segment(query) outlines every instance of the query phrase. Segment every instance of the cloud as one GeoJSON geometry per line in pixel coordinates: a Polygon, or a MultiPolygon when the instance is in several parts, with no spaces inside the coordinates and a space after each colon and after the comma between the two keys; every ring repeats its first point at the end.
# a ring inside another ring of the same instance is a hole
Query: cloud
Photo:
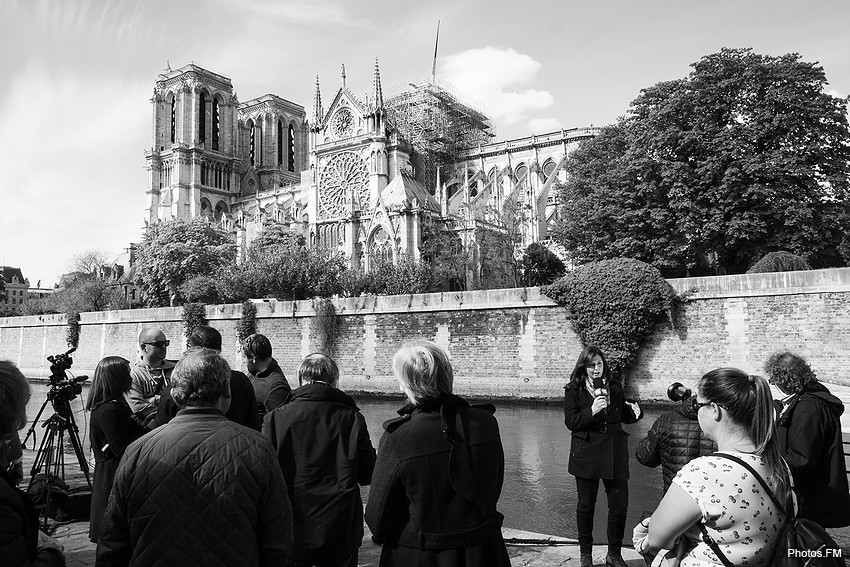
{"type": "Polygon", "coordinates": [[[342,3],[322,1],[312,1],[308,2],[298,1],[258,0],[220,0],[220,2],[241,12],[253,13],[260,17],[271,18],[280,21],[290,21],[307,24],[319,24],[324,26],[339,25],[357,27],[366,27],[370,25],[366,19],[352,17],[347,11],[342,3]]]}
{"type": "MultiPolygon", "coordinates": [[[[549,91],[530,88],[516,88],[527,86],[535,80],[542,65],[529,56],[508,48],[488,47],[472,49],[441,58],[438,70],[438,78],[451,84],[459,90],[486,105],[495,122],[507,125],[517,124],[530,119],[530,115],[539,113],[552,107],[555,99],[549,91]]],[[[553,124],[556,119],[537,117],[541,124],[553,124]]]]}
{"type": "Polygon", "coordinates": [[[564,127],[564,123],[558,118],[551,117],[549,118],[534,118],[528,121],[527,126],[529,131],[538,134],[546,133],[558,130],[564,127]]]}
{"type": "Polygon", "coordinates": [[[116,253],[139,236],[143,218],[146,184],[142,151],[149,144],[150,124],[149,86],[105,76],[96,81],[85,80],[70,73],[54,72],[39,64],[30,64],[14,76],[0,111],[0,171],[5,171],[2,183],[3,205],[0,209],[0,241],[5,262],[21,267],[33,283],[39,278],[50,284],[66,269],[72,256],[89,249],[108,249],[116,253]]]}

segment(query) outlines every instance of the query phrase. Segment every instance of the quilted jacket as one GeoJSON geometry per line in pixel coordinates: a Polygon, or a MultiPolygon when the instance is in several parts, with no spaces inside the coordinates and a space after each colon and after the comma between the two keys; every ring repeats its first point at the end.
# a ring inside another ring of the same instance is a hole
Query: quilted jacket
{"type": "Polygon", "coordinates": [[[639,442],[635,450],[635,458],[642,464],[649,467],[662,466],[662,476],[665,493],[674,477],[683,466],[695,458],[713,453],[717,450],[716,443],[705,435],[700,428],[696,414],[687,408],[688,398],[673,410],[664,413],[656,419],[644,439],[639,442]]]}
{"type": "Polygon", "coordinates": [[[292,512],[283,476],[272,446],[261,433],[229,421],[218,409],[190,407],[181,410],[173,420],[131,444],[120,461],[107,508],[97,552],[97,566],[135,565],[272,566],[285,565],[292,543],[292,512]]]}

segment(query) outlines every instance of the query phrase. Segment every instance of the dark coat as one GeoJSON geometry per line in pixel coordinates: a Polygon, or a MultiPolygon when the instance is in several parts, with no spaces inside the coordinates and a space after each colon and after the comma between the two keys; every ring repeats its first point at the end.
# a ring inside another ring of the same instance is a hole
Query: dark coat
{"type": "Polygon", "coordinates": [[[115,473],[120,459],[129,444],[149,431],[137,420],[132,419],[133,413],[125,400],[122,398],[97,405],[91,414],[90,431],[90,444],[95,457],[90,512],[90,527],[89,534],[91,541],[97,542],[100,535],[103,516],[113,484],[115,473]]]}
{"type": "Polygon", "coordinates": [[[568,466],[569,473],[579,478],[624,480],[629,478],[629,468],[628,433],[622,429],[622,424],[635,423],[639,419],[626,404],[622,387],[617,381],[611,381],[609,385],[610,402],[608,407],[594,416],[591,412],[593,397],[584,386],[584,382],[574,387],[569,386],[565,387],[564,411],[566,427],[572,432],[570,455],[568,466]]]}
{"type": "MultiPolygon", "coordinates": [[[[843,452],[841,427],[839,419],[844,410],[843,403],[821,384],[816,382],[812,387],[793,398],[787,410],[781,414],[777,422],[777,434],[780,453],[791,469],[800,500],[799,516],[815,521],[824,527],[842,527],[850,525],[850,495],[843,452]]],[[[781,402],[777,402],[780,412],[782,408],[781,402]]]]}
{"type": "Polygon", "coordinates": [[[635,450],[636,459],[642,464],[649,467],[662,466],[662,472],[664,491],[668,489],[674,477],[683,466],[695,458],[713,453],[717,450],[717,444],[702,432],[696,414],[685,405],[691,398],[687,398],[680,405],[658,417],[649,430],[646,437],[640,441],[635,450]]]}
{"type": "Polygon", "coordinates": [[[272,359],[271,365],[264,371],[249,376],[255,393],[256,401],[260,418],[262,418],[269,412],[280,406],[287,398],[291,390],[291,388],[283,372],[276,360],[272,359]]]}
{"type": "Polygon", "coordinates": [[[284,479],[272,446],[262,434],[230,421],[218,409],[192,407],[181,410],[172,421],[130,444],[120,462],[107,508],[97,552],[97,566],[198,565],[280,566],[286,563],[292,544],[292,514],[284,479]]]}
{"type": "Polygon", "coordinates": [[[294,389],[286,402],[265,416],[263,430],[274,446],[286,480],[293,509],[294,544],[290,560],[308,563],[328,564],[342,562],[358,550],[363,540],[363,506],[358,486],[370,485],[376,456],[365,421],[354,401],[345,392],[319,382],[294,389]]]}
{"type": "MultiPolygon", "coordinates": [[[[253,387],[248,377],[240,371],[231,370],[230,388],[231,398],[230,407],[224,416],[236,423],[249,427],[257,431],[261,431],[261,424],[256,400],[253,387]]],[[[173,399],[172,392],[173,383],[168,385],[161,396],[157,412],[156,427],[163,425],[171,420],[176,415],[180,408],[173,399]]]]}
{"type": "Polygon", "coordinates": [[[33,504],[29,497],[15,486],[13,480],[4,469],[0,469],[0,565],[11,567],[28,567],[36,554],[38,527],[38,519],[33,504]]]}
{"type": "Polygon", "coordinates": [[[366,522],[372,532],[374,542],[383,544],[380,567],[415,565],[422,567],[498,567],[510,564],[501,532],[502,515],[495,511],[503,483],[504,455],[493,407],[471,407],[458,396],[444,395],[436,402],[422,406],[407,406],[400,411],[401,417],[385,423],[366,511],[366,522]]]}

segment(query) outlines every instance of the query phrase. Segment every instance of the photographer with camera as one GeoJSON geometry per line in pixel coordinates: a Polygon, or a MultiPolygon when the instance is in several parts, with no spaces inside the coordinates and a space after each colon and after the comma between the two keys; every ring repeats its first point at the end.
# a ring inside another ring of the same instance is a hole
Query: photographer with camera
{"type": "Polygon", "coordinates": [[[635,450],[635,457],[641,464],[651,468],[661,465],[664,490],[666,492],[676,474],[686,464],[695,458],[713,453],[716,449],[716,443],[707,436],[700,427],[694,403],[697,397],[686,387],[676,381],[668,387],[667,395],[673,402],[680,402],[678,406],[658,417],[649,430],[645,438],[641,440],[635,450]]]}
{"type": "Polygon", "coordinates": [[[157,328],[150,327],[142,330],[139,336],[139,359],[131,367],[132,384],[127,395],[127,400],[131,409],[146,427],[152,428],[155,421],[161,394],[170,380],[171,373],[175,365],[174,361],[166,359],[167,348],[170,344],[163,331],[157,328]]]}

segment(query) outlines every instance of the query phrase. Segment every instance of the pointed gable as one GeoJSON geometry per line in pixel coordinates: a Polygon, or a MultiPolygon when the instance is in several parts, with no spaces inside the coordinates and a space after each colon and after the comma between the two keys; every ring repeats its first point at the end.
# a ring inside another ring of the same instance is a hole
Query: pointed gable
{"type": "Polygon", "coordinates": [[[403,210],[413,208],[415,200],[419,207],[435,212],[440,212],[440,207],[435,198],[425,189],[423,185],[416,180],[408,173],[404,171],[400,171],[381,193],[381,199],[388,210],[403,210]]]}

